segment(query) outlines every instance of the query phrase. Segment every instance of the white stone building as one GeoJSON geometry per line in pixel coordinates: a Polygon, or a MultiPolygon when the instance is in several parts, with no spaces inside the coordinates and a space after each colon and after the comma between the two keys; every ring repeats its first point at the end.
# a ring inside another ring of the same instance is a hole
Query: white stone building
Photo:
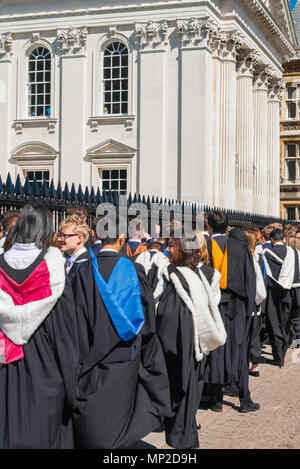
{"type": "Polygon", "coordinates": [[[284,57],[293,55],[296,41],[288,0],[188,0],[2,0],[0,4],[0,174],[4,179],[9,170],[13,176],[46,178],[84,185],[171,198],[279,216],[279,113],[284,57]]]}

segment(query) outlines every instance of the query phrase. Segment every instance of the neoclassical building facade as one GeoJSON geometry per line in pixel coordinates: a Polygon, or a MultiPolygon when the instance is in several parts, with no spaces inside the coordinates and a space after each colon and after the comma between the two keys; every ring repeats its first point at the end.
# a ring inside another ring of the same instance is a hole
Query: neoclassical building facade
{"type": "Polygon", "coordinates": [[[146,195],[171,198],[275,216],[279,216],[280,192],[280,141],[279,116],[280,102],[284,88],[282,63],[294,53],[297,42],[287,0],[202,0],[102,0],[47,0],[2,0],[0,7],[0,174],[5,177],[8,170],[15,177],[45,179],[116,190],[122,193],[136,192],[146,195]]]}

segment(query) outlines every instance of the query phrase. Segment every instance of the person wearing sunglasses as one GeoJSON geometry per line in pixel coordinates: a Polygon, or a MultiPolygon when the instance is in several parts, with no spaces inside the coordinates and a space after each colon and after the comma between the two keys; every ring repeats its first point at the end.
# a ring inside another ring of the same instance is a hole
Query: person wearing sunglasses
{"type": "Polygon", "coordinates": [[[60,246],[61,251],[66,257],[66,271],[71,281],[73,280],[82,263],[90,259],[89,251],[84,247],[89,237],[89,227],[83,220],[75,215],[69,216],[68,217],[60,223],[57,236],[60,246]]]}

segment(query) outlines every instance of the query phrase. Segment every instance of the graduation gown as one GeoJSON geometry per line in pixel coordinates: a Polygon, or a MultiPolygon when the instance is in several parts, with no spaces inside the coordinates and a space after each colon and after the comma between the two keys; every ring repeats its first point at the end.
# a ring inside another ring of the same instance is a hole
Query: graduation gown
{"type": "MultiPolygon", "coordinates": [[[[47,449],[74,448],[72,424],[72,413],[76,399],[76,381],[79,361],[78,334],[76,319],[74,314],[75,306],[70,282],[66,278],[62,293],[55,305],[44,320],[39,324],[33,323],[44,306],[40,307],[38,299],[48,300],[47,293],[43,296],[39,296],[48,286],[45,276],[40,284],[41,271],[44,267],[45,250],[38,257],[28,268],[20,270],[13,269],[5,262],[4,255],[0,255],[0,279],[1,283],[0,314],[1,327],[10,335],[9,328],[2,319],[4,287],[8,293],[7,285],[14,289],[15,295],[11,295],[15,304],[26,304],[28,310],[24,312],[24,322],[31,307],[35,307],[35,316],[29,325],[33,324],[34,331],[27,331],[23,327],[20,341],[22,345],[24,357],[6,364],[0,364],[0,448],[19,449],[47,449]],[[32,296],[36,300],[32,303],[27,302],[32,296]],[[26,337],[22,335],[26,331],[26,337]]],[[[59,251],[55,248],[49,248],[56,250],[61,259],[61,268],[64,276],[64,261],[59,251]]],[[[17,334],[17,324],[13,329],[12,334],[17,334]]],[[[50,277],[56,274],[50,271],[50,277]]]]}
{"type": "Polygon", "coordinates": [[[249,328],[255,301],[255,286],[256,282],[254,268],[251,253],[245,244],[238,239],[230,237],[227,240],[225,234],[212,239],[212,245],[217,242],[217,247],[220,251],[220,258],[223,261],[217,263],[212,252],[210,254],[213,261],[213,267],[221,272],[222,277],[220,281],[221,293],[221,297],[219,308],[227,334],[227,340],[225,345],[213,351],[207,358],[205,373],[205,382],[211,384],[216,384],[220,385],[239,381],[244,363],[242,366],[241,359],[245,362],[245,357],[248,352],[248,347],[250,339],[249,334],[249,328]]]}
{"type": "Polygon", "coordinates": [[[165,286],[165,274],[167,274],[166,270],[170,263],[168,258],[163,253],[156,251],[147,251],[131,258],[135,262],[143,266],[150,286],[153,292],[155,303],[157,305],[164,290],[165,286]]]}
{"type": "MultiPolygon", "coordinates": [[[[188,308],[184,302],[179,297],[173,284],[170,282],[161,297],[157,312],[157,333],[162,344],[167,366],[167,370],[170,383],[172,407],[174,417],[165,419],[165,425],[166,441],[169,446],[177,449],[198,448],[199,444],[196,419],[196,414],[201,397],[202,392],[201,373],[202,369],[201,362],[195,361],[194,344],[194,331],[192,317],[188,308]]],[[[181,279],[183,286],[188,293],[188,286],[182,277],[181,279]]]]}
{"type": "Polygon", "coordinates": [[[166,360],[171,392],[172,406],[174,416],[165,420],[166,443],[176,449],[197,448],[199,444],[196,422],[196,414],[201,397],[204,382],[203,377],[205,353],[225,342],[226,335],[216,303],[210,291],[213,304],[208,302],[208,297],[206,288],[210,289],[209,284],[204,288],[202,282],[197,273],[186,267],[174,269],[172,265],[168,266],[169,281],[159,303],[157,311],[157,332],[162,344],[166,360]],[[215,325],[220,324],[222,328],[210,329],[208,318],[215,314],[215,325]],[[211,329],[215,329],[214,344],[211,338],[211,329]],[[196,336],[200,337],[200,349],[196,341],[196,336]],[[201,321],[197,321],[197,316],[201,317],[201,321]]]}
{"type": "Polygon", "coordinates": [[[71,282],[72,282],[79,269],[80,269],[83,264],[91,258],[88,250],[87,250],[81,254],[75,261],[68,273],[68,276],[71,282]]]}
{"type": "MultiPolygon", "coordinates": [[[[160,426],[165,416],[171,416],[170,399],[170,392],[165,363],[161,345],[156,334],[155,311],[153,296],[142,267],[133,263],[138,277],[145,321],[141,330],[133,340],[126,342],[120,338],[101,297],[93,276],[91,262],[87,262],[79,270],[75,278],[74,289],[79,330],[81,372],[79,378],[77,407],[74,416],[74,428],[77,448],[124,448],[131,445],[160,426]]],[[[108,280],[121,255],[113,252],[103,252],[97,256],[98,268],[104,280],[108,280]]]]}
{"type": "Polygon", "coordinates": [[[267,297],[265,309],[266,319],[266,327],[269,335],[273,356],[276,361],[283,364],[289,341],[292,307],[293,309],[293,302],[292,287],[295,280],[295,264],[295,251],[291,248],[281,244],[277,244],[271,248],[265,249],[263,253],[263,257],[266,264],[267,280],[267,297]]]}

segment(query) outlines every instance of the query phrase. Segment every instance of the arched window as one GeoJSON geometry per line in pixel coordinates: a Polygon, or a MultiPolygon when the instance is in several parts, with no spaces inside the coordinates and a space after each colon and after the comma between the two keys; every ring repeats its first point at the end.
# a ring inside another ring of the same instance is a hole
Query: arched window
{"type": "Polygon", "coordinates": [[[46,47],[40,46],[31,51],[28,57],[28,113],[29,117],[50,117],[51,113],[51,56],[50,52],[46,47]]]}
{"type": "Polygon", "coordinates": [[[122,42],[111,42],[104,50],[103,84],[104,94],[104,111],[103,109],[104,114],[128,114],[128,49],[122,42]]]}

